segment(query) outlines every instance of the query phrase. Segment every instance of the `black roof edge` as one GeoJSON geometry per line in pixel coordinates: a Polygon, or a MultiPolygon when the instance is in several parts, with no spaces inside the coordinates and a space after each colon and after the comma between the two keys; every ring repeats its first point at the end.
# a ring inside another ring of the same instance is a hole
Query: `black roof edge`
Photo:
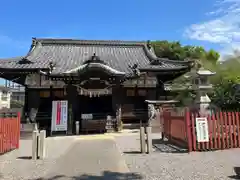
{"type": "Polygon", "coordinates": [[[147,41],[136,41],[118,40],[93,40],[75,39],[64,39],[58,38],[60,39],[48,38],[34,38],[36,37],[32,38],[36,43],[37,44],[39,43],[44,45],[45,44],[68,44],[85,45],[115,45],[132,46],[142,46],[147,44],[147,41]]]}
{"type": "Polygon", "coordinates": [[[165,69],[160,68],[139,68],[140,71],[145,72],[143,71],[154,72],[159,71],[161,69],[161,72],[170,71],[168,72],[183,70],[187,72],[189,69],[190,71],[190,67],[186,66],[181,66],[183,67],[168,68],[163,68],[165,69]]]}
{"type": "Polygon", "coordinates": [[[9,73],[16,72],[24,72],[22,71],[26,72],[24,71],[33,72],[39,72],[41,70],[48,70],[48,68],[15,68],[1,67],[0,65],[0,73],[3,72],[11,72],[9,73]]]}

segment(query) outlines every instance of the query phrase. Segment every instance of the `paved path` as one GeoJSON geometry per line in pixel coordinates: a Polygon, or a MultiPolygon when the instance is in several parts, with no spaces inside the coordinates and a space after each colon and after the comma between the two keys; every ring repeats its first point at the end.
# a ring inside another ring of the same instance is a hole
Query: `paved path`
{"type": "Polygon", "coordinates": [[[45,176],[44,179],[53,179],[57,177],[58,180],[79,179],[94,179],[92,180],[99,179],[119,179],[115,177],[123,176],[124,172],[126,175],[129,171],[122,156],[121,155],[113,139],[106,139],[102,140],[76,140],[75,144],[71,147],[69,151],[60,159],[52,169],[50,173],[45,176]]]}

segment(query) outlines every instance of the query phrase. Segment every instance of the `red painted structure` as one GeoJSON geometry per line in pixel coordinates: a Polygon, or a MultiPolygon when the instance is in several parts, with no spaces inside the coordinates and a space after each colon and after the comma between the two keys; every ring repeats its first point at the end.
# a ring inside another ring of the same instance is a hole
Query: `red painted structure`
{"type": "Polygon", "coordinates": [[[10,113],[8,112],[4,113],[0,112],[0,113],[2,117],[0,117],[0,154],[2,154],[10,151],[19,148],[20,134],[20,113],[10,113]]]}
{"type": "Polygon", "coordinates": [[[208,142],[197,142],[196,127],[196,118],[201,116],[198,115],[200,114],[192,113],[188,111],[177,113],[170,111],[163,111],[162,116],[163,120],[161,121],[163,134],[170,142],[179,146],[187,148],[189,152],[194,151],[199,151],[216,150],[234,148],[240,148],[240,112],[217,112],[207,117],[208,122],[209,140],[208,142]]]}

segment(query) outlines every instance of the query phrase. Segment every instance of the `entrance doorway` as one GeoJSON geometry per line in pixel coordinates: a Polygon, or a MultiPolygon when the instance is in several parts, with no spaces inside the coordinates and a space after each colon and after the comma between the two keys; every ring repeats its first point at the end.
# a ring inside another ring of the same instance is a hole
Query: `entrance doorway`
{"type": "Polygon", "coordinates": [[[93,119],[97,119],[100,118],[108,116],[106,115],[111,115],[113,114],[112,101],[112,96],[110,95],[107,95],[98,97],[80,96],[79,98],[80,104],[80,108],[81,114],[93,114],[93,119]]]}
{"type": "Polygon", "coordinates": [[[113,116],[114,114],[114,112],[112,106],[112,96],[110,95],[105,95],[107,96],[93,97],[85,96],[81,96],[79,97],[80,105],[81,128],[81,132],[85,133],[92,132],[105,132],[106,130],[106,123],[107,117],[108,115],[113,116]],[[84,114],[88,116],[89,114],[90,118],[88,119],[82,119],[82,115],[84,114]]]}

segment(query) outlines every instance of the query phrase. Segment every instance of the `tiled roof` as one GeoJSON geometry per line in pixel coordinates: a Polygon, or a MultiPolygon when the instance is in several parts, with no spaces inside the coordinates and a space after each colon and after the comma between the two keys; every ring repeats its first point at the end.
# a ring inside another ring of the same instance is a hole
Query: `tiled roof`
{"type": "Polygon", "coordinates": [[[36,68],[43,69],[48,67],[49,62],[53,62],[55,66],[53,73],[62,73],[68,71],[77,67],[81,65],[93,55],[94,53],[103,61],[109,66],[119,71],[125,72],[129,72],[130,70],[129,66],[133,66],[134,64],[138,64],[138,69],[170,70],[179,69],[187,69],[189,64],[190,63],[184,62],[174,61],[163,59],[157,58],[154,53],[149,50],[146,42],[140,41],[106,41],[84,40],[62,39],[33,39],[31,49],[27,56],[13,59],[5,60],[0,61],[0,68],[15,69],[38,69],[36,68]],[[157,61],[160,63],[157,65],[151,65],[150,62],[152,61],[157,61]],[[19,61],[24,59],[28,62],[24,63],[19,63],[19,61]]]}

